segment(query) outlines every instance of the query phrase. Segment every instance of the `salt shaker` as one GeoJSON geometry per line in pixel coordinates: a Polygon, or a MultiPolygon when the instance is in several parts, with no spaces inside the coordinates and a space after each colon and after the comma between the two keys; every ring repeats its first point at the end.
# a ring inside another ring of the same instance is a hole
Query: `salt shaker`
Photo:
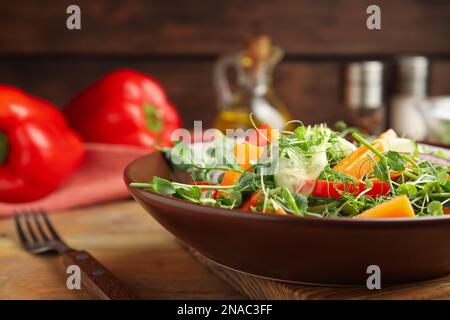
{"type": "Polygon", "coordinates": [[[428,67],[429,63],[427,58],[422,56],[408,56],[399,58],[397,66],[396,79],[396,92],[391,101],[390,108],[390,125],[398,134],[417,140],[424,140],[427,136],[427,125],[420,111],[426,104],[426,100],[428,84],[428,67]]]}

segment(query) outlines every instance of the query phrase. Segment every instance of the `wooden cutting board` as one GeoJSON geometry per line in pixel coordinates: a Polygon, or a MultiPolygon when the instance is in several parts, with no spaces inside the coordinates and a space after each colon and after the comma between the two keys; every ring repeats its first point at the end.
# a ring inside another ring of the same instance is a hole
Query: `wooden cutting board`
{"type": "Polygon", "coordinates": [[[184,245],[184,246],[198,261],[204,265],[215,274],[227,282],[240,292],[251,299],[300,300],[339,300],[344,299],[371,300],[375,299],[392,300],[420,300],[425,299],[450,300],[450,276],[430,281],[398,286],[394,286],[383,288],[379,290],[371,290],[361,287],[343,287],[317,286],[294,284],[262,278],[237,271],[218,264],[206,258],[193,249],[184,245]]]}

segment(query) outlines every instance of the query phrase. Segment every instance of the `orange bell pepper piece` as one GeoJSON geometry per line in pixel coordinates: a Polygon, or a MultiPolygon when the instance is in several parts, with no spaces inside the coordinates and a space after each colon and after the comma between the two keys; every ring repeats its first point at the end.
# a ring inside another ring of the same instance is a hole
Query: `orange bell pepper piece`
{"type": "MultiPolygon", "coordinates": [[[[264,148],[259,146],[253,145],[246,142],[244,143],[240,143],[235,145],[233,151],[239,165],[245,170],[249,169],[252,165],[251,162],[256,161],[261,157],[264,148]]],[[[221,181],[221,185],[233,185],[237,183],[242,174],[238,172],[233,171],[225,171],[221,181]]]]}
{"type": "MultiPolygon", "coordinates": [[[[361,145],[351,154],[345,158],[339,163],[333,167],[333,170],[339,171],[353,176],[359,179],[363,178],[365,174],[373,170],[376,164],[379,159],[369,149],[363,145],[361,145]],[[371,161],[373,157],[375,161],[371,161]]],[[[382,140],[378,139],[370,143],[372,146],[380,152],[384,152],[385,148],[385,145],[382,140]]]]}
{"type": "Polygon", "coordinates": [[[372,208],[367,210],[356,216],[353,218],[414,218],[415,214],[411,204],[407,196],[406,195],[402,195],[382,203],[372,208]]]}
{"type": "MultiPolygon", "coordinates": [[[[361,145],[351,154],[345,158],[339,163],[333,167],[334,170],[346,173],[360,179],[367,173],[371,171],[375,166],[375,162],[371,160],[371,157],[376,161],[380,160],[370,151],[365,146],[361,145]]],[[[381,152],[385,152],[386,147],[384,141],[398,137],[397,133],[393,129],[389,129],[378,136],[378,138],[370,144],[376,149],[381,152]]],[[[393,173],[393,178],[398,177],[400,174],[393,173]]]]}
{"type": "Polygon", "coordinates": [[[252,166],[251,162],[257,161],[261,156],[264,149],[263,147],[250,144],[251,143],[239,143],[234,146],[234,150],[233,151],[239,165],[245,170],[252,166]]]}
{"type": "Polygon", "coordinates": [[[225,171],[223,176],[222,178],[221,185],[225,186],[230,185],[234,185],[237,183],[241,176],[241,173],[233,171],[227,170],[229,171],[225,171]]]}

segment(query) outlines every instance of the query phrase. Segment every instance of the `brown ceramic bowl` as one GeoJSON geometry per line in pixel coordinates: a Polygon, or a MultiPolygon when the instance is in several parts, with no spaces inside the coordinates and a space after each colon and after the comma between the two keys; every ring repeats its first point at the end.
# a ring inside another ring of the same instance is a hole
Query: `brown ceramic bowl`
{"type": "MultiPolygon", "coordinates": [[[[129,188],[132,195],[156,220],[170,232],[211,260],[228,267],[259,276],[288,281],[319,284],[354,285],[366,285],[368,265],[378,265],[381,270],[381,280],[383,284],[411,282],[440,277],[450,273],[450,216],[412,219],[381,219],[321,218],[271,215],[216,208],[194,204],[145,190],[133,188],[129,188]]],[[[171,178],[171,172],[164,159],[157,153],[134,160],[125,170],[125,180],[127,184],[131,182],[149,182],[155,175],[165,178],[171,178]]]]}

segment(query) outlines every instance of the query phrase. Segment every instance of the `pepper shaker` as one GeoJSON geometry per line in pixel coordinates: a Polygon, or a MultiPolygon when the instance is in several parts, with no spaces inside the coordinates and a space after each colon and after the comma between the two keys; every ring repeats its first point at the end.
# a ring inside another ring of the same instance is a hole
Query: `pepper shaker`
{"type": "Polygon", "coordinates": [[[385,109],[383,101],[383,63],[379,61],[366,61],[364,62],[357,62],[351,63],[345,68],[344,91],[344,104],[347,112],[346,121],[352,126],[358,127],[370,134],[378,134],[384,131],[386,126],[385,115],[385,109]]]}

